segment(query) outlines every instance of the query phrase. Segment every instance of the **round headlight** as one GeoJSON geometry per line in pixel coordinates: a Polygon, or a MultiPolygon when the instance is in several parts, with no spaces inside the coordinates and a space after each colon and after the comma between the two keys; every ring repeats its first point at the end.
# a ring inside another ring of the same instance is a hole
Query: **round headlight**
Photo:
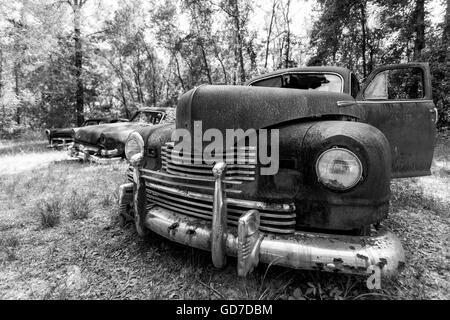
{"type": "Polygon", "coordinates": [[[142,137],[139,133],[135,132],[132,132],[134,133],[131,133],[126,143],[125,148],[125,153],[126,157],[130,162],[133,165],[138,164],[137,162],[143,161],[142,160],[144,156],[144,142],[142,137]]]}
{"type": "Polygon", "coordinates": [[[319,182],[329,188],[342,191],[347,190],[355,186],[362,178],[363,169],[362,164],[358,157],[352,152],[346,149],[340,148],[333,148],[322,153],[319,157],[316,163],[316,171],[319,182]]]}

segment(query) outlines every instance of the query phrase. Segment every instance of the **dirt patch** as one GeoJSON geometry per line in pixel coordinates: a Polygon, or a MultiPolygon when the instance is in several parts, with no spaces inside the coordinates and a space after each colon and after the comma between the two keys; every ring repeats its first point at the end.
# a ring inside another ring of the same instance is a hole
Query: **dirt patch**
{"type": "Polygon", "coordinates": [[[47,152],[21,153],[10,155],[5,155],[0,157],[0,173],[3,175],[8,175],[15,174],[48,166],[58,161],[68,161],[69,158],[66,152],[52,151],[47,152]]]}

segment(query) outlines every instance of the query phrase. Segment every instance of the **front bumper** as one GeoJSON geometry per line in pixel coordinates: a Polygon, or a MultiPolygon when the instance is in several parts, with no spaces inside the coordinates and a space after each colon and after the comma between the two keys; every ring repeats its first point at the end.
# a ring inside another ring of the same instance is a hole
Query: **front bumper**
{"type": "Polygon", "coordinates": [[[110,164],[119,162],[123,159],[120,157],[114,157],[114,155],[118,154],[118,150],[102,150],[99,148],[87,147],[80,145],[75,146],[71,145],[68,149],[68,154],[70,157],[77,158],[83,161],[87,161],[92,162],[99,164],[110,164]]]}
{"type": "Polygon", "coordinates": [[[73,139],[71,138],[51,138],[50,141],[49,146],[48,144],[47,148],[52,149],[56,149],[70,147],[73,143],[73,139]]]}
{"type": "MultiPolygon", "coordinates": [[[[259,229],[259,211],[251,210],[240,217],[237,229],[227,226],[226,195],[222,186],[221,178],[224,175],[220,172],[216,175],[216,181],[212,222],[178,214],[170,210],[151,204],[147,207],[143,221],[145,227],[162,236],[179,243],[200,249],[211,251],[213,263],[216,267],[223,267],[227,256],[237,257],[238,275],[245,276],[250,272],[260,263],[273,264],[298,269],[317,270],[340,273],[367,275],[371,274],[375,267],[379,268],[380,275],[385,278],[397,275],[404,265],[405,261],[403,248],[398,238],[391,232],[385,229],[381,229],[371,236],[353,236],[304,232],[297,232],[287,235],[279,235],[272,233],[262,233],[259,229]]],[[[127,209],[133,202],[133,182],[121,186],[119,194],[119,202],[121,214],[126,215],[127,209]]],[[[139,182],[139,169],[134,169],[134,180],[139,182]]]]}

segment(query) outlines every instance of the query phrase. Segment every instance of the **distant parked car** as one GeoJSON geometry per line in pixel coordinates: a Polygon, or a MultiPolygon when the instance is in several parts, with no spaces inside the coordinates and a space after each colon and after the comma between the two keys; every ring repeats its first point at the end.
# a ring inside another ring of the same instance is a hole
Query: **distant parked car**
{"type": "Polygon", "coordinates": [[[175,119],[175,108],[152,108],[143,108],[136,112],[128,122],[104,125],[100,125],[93,127],[86,127],[73,129],[72,132],[74,142],[73,146],[69,148],[69,155],[84,160],[92,160],[98,162],[117,160],[124,157],[125,143],[130,133],[138,129],[143,127],[156,125],[164,123],[174,123],[175,119]]]}
{"type": "MultiPolygon", "coordinates": [[[[57,129],[50,129],[44,130],[49,140],[48,148],[61,148],[67,146],[73,142],[72,131],[73,133],[73,128],[61,128],[57,129]]],[[[126,122],[129,120],[120,118],[119,119],[101,118],[95,118],[84,121],[81,127],[93,126],[102,124],[122,122],[126,122]]]]}

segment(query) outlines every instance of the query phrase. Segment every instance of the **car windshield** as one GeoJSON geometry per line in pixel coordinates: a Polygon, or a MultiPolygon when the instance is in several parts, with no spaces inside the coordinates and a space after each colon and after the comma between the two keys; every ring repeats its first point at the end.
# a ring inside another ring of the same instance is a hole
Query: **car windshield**
{"type": "Polygon", "coordinates": [[[318,73],[294,73],[292,74],[287,74],[265,79],[252,83],[251,86],[271,87],[286,88],[321,91],[336,92],[342,92],[343,86],[342,78],[339,76],[334,74],[318,73]]]}
{"type": "Polygon", "coordinates": [[[99,124],[99,122],[95,120],[89,120],[85,122],[84,126],[88,126],[97,125],[99,124]]]}
{"type": "Polygon", "coordinates": [[[137,123],[157,124],[159,124],[159,123],[163,117],[164,113],[165,112],[154,112],[146,111],[148,112],[142,111],[144,112],[139,112],[132,120],[132,122],[137,123]]]}

